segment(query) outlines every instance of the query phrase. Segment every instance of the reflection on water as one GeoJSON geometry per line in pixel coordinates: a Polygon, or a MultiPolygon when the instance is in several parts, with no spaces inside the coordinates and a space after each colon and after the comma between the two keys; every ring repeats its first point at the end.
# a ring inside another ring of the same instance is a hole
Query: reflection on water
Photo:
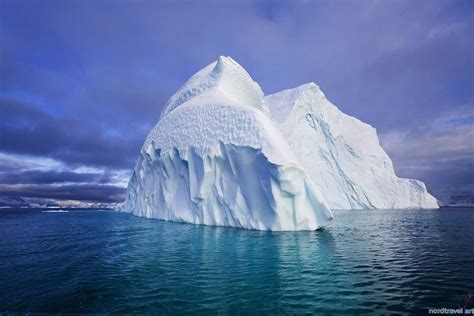
{"type": "Polygon", "coordinates": [[[156,313],[165,312],[213,312],[242,313],[259,311],[273,313],[387,313],[395,312],[402,313],[426,312],[428,308],[455,308],[455,298],[473,289],[474,249],[472,245],[474,210],[452,209],[435,211],[336,211],[334,220],[325,228],[315,232],[265,232],[161,222],[108,211],[71,211],[65,214],[43,213],[39,210],[0,211],[0,285],[0,311],[156,313]]]}

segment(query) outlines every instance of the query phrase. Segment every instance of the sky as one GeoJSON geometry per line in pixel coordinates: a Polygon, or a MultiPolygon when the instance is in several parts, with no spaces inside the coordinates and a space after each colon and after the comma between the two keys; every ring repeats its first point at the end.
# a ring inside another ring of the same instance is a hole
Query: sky
{"type": "Polygon", "coordinates": [[[0,196],[97,202],[120,202],[124,197],[126,185],[146,136],[159,119],[160,112],[169,97],[193,74],[222,55],[230,56],[241,64],[261,86],[266,95],[309,82],[317,82],[329,100],[346,113],[355,116],[376,128],[382,145],[393,159],[397,175],[425,181],[429,191],[438,196],[463,192],[474,193],[474,1],[449,0],[391,1],[356,0],[314,1],[232,1],[66,0],[18,1],[0,0],[0,196]]]}

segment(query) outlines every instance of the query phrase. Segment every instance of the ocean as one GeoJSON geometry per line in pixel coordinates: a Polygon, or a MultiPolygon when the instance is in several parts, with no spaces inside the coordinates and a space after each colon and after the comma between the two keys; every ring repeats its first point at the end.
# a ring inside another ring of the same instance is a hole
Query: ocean
{"type": "Polygon", "coordinates": [[[266,232],[175,223],[142,218],[109,210],[69,210],[65,212],[47,212],[43,209],[0,209],[0,312],[128,313],[155,314],[301,314],[428,314],[429,309],[468,307],[474,308],[465,298],[470,291],[474,292],[474,208],[443,208],[439,210],[398,211],[390,210],[334,211],[335,219],[321,230],[309,232],[266,232]]]}

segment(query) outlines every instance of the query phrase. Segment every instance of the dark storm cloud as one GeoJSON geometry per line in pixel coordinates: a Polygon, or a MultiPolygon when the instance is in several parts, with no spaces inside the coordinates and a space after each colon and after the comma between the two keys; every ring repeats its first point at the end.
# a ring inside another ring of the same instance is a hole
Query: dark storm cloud
{"type": "Polygon", "coordinates": [[[81,184],[83,185],[67,185],[55,186],[33,185],[25,185],[18,187],[0,185],[0,196],[15,197],[44,198],[62,200],[78,200],[92,202],[102,202],[106,203],[121,202],[124,200],[125,188],[111,185],[81,184]]]}
{"type": "Polygon", "coordinates": [[[416,174],[416,178],[425,181],[428,187],[435,193],[444,191],[448,188],[453,191],[464,191],[466,187],[474,189],[474,130],[472,123],[474,116],[474,109],[469,107],[451,112],[447,112],[431,122],[414,127],[410,129],[383,134],[381,138],[382,144],[393,160],[398,175],[405,177],[412,177],[416,174]]]}
{"type": "MultiPolygon", "coordinates": [[[[118,1],[113,3],[100,1],[23,1],[0,1],[0,98],[0,152],[52,158],[73,165],[98,166],[104,170],[132,167],[144,138],[156,121],[165,102],[192,74],[221,55],[230,55],[244,66],[267,94],[311,81],[318,83],[328,98],[342,110],[376,126],[394,160],[397,171],[407,177],[427,179],[430,187],[470,185],[467,177],[458,176],[457,167],[467,170],[474,148],[465,130],[472,130],[472,123],[454,131],[448,127],[441,129],[434,127],[445,112],[462,108],[474,108],[472,86],[474,79],[474,2],[461,0],[407,1],[210,1],[118,1]],[[424,167],[429,165],[439,165],[444,169],[424,167]]],[[[11,169],[12,164],[0,161],[0,171],[11,169]]],[[[456,110],[453,121],[465,119],[456,110]]]]}
{"type": "Polygon", "coordinates": [[[136,132],[125,135],[107,135],[107,130],[86,120],[80,120],[76,118],[64,117],[55,117],[36,107],[18,101],[0,98],[0,117],[5,118],[0,121],[0,150],[4,152],[34,156],[44,156],[57,159],[72,164],[82,164],[96,166],[104,166],[112,168],[132,168],[139,149],[145,135],[136,132]]]}
{"type": "Polygon", "coordinates": [[[0,172],[0,184],[47,184],[72,182],[73,183],[109,183],[111,179],[110,175],[106,174],[88,173],[80,173],[65,171],[55,171],[49,170],[47,171],[31,170],[15,172],[10,170],[10,172],[0,172]]]}

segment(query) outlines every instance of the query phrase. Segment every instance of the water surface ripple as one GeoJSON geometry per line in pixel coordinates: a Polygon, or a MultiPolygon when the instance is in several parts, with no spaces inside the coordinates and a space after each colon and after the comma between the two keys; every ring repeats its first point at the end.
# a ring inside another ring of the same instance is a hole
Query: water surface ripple
{"type": "Polygon", "coordinates": [[[458,297],[474,290],[474,209],[442,209],[434,211],[334,211],[335,219],[324,229],[314,232],[264,232],[163,222],[110,211],[72,210],[67,213],[45,213],[40,210],[0,210],[0,311],[36,312],[185,313],[249,313],[296,314],[300,313],[399,314],[427,313],[428,308],[457,308],[458,297]]]}

